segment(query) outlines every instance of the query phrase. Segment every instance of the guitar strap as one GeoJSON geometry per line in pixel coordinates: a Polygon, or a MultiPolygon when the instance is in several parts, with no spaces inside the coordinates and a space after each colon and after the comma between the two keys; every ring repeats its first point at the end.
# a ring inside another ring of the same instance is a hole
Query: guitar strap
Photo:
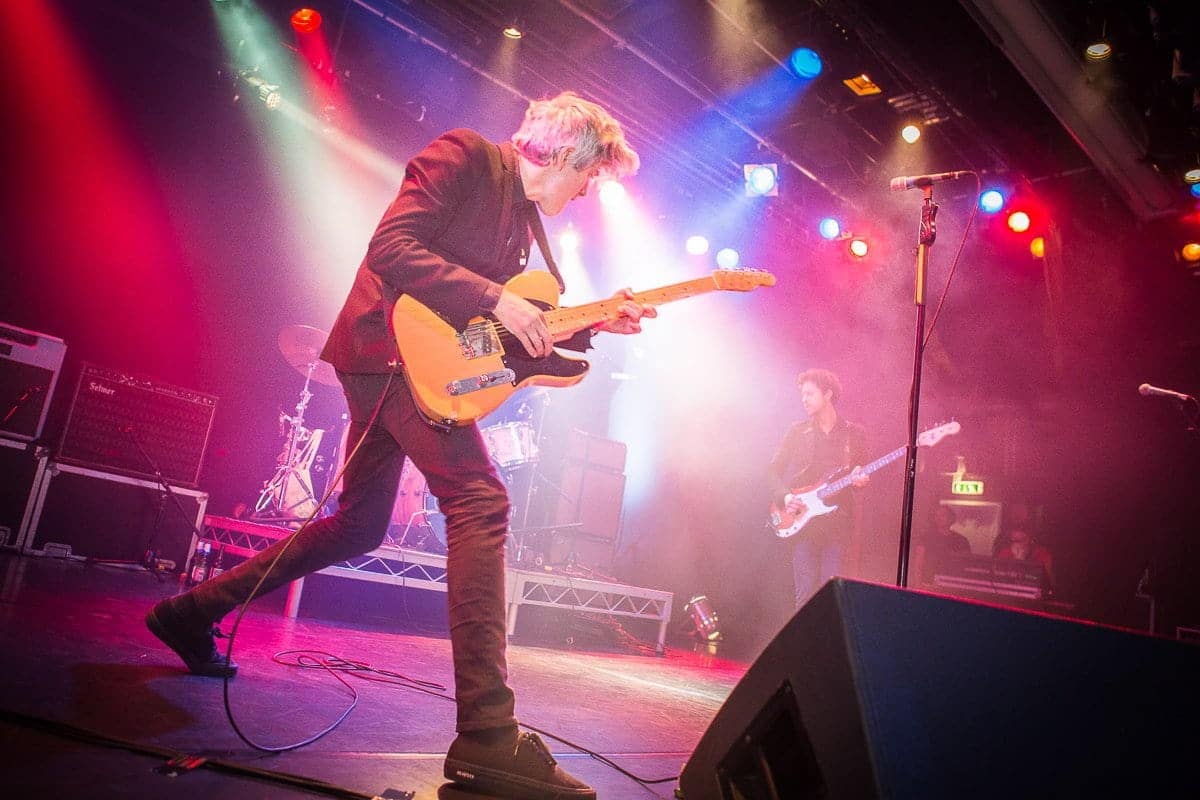
{"type": "Polygon", "coordinates": [[[536,203],[530,202],[529,207],[530,211],[529,220],[529,227],[546,263],[549,271],[557,281],[560,293],[565,293],[566,289],[564,281],[553,257],[540,215],[536,203]]]}

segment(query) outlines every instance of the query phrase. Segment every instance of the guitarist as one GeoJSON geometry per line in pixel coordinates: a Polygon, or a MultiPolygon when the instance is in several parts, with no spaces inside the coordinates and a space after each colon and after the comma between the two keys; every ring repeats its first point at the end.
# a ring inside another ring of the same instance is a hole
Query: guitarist
{"type": "MultiPolygon", "coordinates": [[[[474,131],[458,128],[442,135],[409,161],[399,193],[378,225],[321,357],[336,368],[351,410],[347,464],[338,513],[303,527],[287,545],[280,543],[181,596],[162,601],[147,615],[147,626],[197,674],[226,678],[237,670],[215,649],[211,625],[243,602],[262,578],[262,592],[378,547],[386,532],[406,454],[425,476],[447,522],[449,623],[454,667],[458,734],[446,757],[447,778],[504,798],[595,798],[595,791],[560,768],[536,734],[518,732],[513,693],[507,683],[504,556],[510,503],[475,424],[441,430],[425,423],[398,368],[395,340],[389,329],[390,310],[401,294],[409,294],[459,328],[478,315],[492,314],[534,358],[547,355],[554,345],[541,310],[501,285],[525,267],[537,213],[556,216],[600,175],[617,178],[634,173],[640,162],[617,121],[604,109],[569,92],[529,104],[522,125],[509,143],[493,144],[474,131]]],[[[641,318],[656,315],[622,292],[621,316],[597,329],[626,334],[639,332],[641,318]]],[[[586,348],[592,331],[585,330],[571,343],[586,348]]]]}
{"type": "MultiPolygon", "coordinates": [[[[861,548],[861,509],[855,496],[870,478],[859,470],[865,450],[865,430],[838,414],[836,404],[842,393],[840,381],[834,373],[825,369],[808,369],[798,376],[797,383],[807,419],[790,427],[769,466],[769,477],[773,501],[782,508],[786,494],[822,484],[834,473],[854,465],[853,488],[832,497],[828,502],[839,505],[836,511],[813,519],[791,539],[795,605],[798,610],[825,581],[848,567],[856,572],[861,548]]],[[[794,514],[803,510],[794,499],[786,507],[794,514]]]]}

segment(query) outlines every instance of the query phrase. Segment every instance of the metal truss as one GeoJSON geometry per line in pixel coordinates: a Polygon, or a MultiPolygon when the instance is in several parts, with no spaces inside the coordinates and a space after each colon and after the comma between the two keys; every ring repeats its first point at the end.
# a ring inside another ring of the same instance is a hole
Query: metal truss
{"type": "MultiPolygon", "coordinates": [[[[520,605],[533,605],[653,620],[659,623],[657,651],[663,653],[666,628],[671,616],[673,593],[563,575],[511,569],[506,570],[507,631],[513,634],[520,605]]],[[[384,546],[320,570],[321,574],[442,592],[447,592],[447,556],[390,546],[384,546]]],[[[242,520],[209,515],[204,518],[204,538],[223,547],[226,553],[248,557],[293,534],[291,529],[242,520]]],[[[297,579],[289,594],[287,614],[296,616],[304,579],[297,579]]]]}
{"type": "Polygon", "coordinates": [[[518,611],[521,605],[534,605],[654,620],[660,623],[656,646],[657,652],[664,652],[665,633],[671,614],[673,594],[669,592],[558,575],[509,570],[509,597],[508,632],[511,636],[515,630],[518,611]]]}

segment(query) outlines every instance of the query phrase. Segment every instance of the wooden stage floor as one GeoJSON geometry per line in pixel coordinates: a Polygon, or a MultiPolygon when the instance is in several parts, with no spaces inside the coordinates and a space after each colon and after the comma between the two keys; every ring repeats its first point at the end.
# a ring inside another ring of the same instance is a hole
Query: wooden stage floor
{"type": "MultiPolygon", "coordinates": [[[[281,596],[264,598],[245,616],[234,647],[242,673],[229,684],[229,701],[237,724],[253,741],[276,746],[301,740],[333,721],[351,702],[350,692],[325,670],[283,665],[272,658],[282,651],[316,651],[449,688],[422,691],[403,681],[346,676],[359,695],[358,705],[335,731],[311,745],[282,754],[263,754],[240,741],[225,716],[222,681],[188,675],[176,657],[145,630],[142,619],[151,604],[178,591],[177,582],[133,569],[0,553],[0,635],[4,656],[0,674],[0,784],[17,792],[5,796],[222,798],[338,796],[465,797],[442,779],[442,760],[454,734],[450,648],[444,622],[444,594],[435,603],[402,597],[411,590],[386,585],[342,603],[337,600],[355,582],[321,576],[297,620],[285,617],[281,596]],[[219,762],[171,777],[164,766],[173,754],[199,756],[219,762]],[[279,783],[271,774],[246,774],[256,769],[330,783],[328,792],[279,783]],[[75,728],[101,735],[100,741],[77,738],[75,728]]],[[[519,632],[509,647],[510,676],[521,721],[597,752],[639,776],[652,779],[675,775],[747,665],[669,647],[665,656],[595,646],[551,647],[519,632]]],[[[610,800],[672,797],[675,781],[645,785],[558,741],[549,742],[560,763],[610,800]]]]}

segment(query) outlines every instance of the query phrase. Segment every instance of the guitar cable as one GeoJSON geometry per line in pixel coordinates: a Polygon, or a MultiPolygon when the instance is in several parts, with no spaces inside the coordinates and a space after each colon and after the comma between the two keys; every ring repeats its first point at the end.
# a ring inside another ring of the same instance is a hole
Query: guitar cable
{"type": "MultiPolygon", "coordinates": [[[[225,665],[232,663],[232,654],[236,635],[246,612],[267,578],[294,541],[315,519],[332,495],[335,488],[342,479],[348,465],[358,452],[375,423],[394,381],[395,371],[388,372],[388,379],[360,438],[343,460],[342,465],[332,480],[328,482],[324,495],[298,529],[290,535],[240,607],[227,639],[225,665]]],[[[297,742],[284,745],[266,745],[258,743],[245,734],[237,723],[232,710],[229,693],[230,674],[227,670],[223,678],[223,703],[227,719],[237,736],[250,747],[264,752],[275,753],[287,752],[315,742],[338,727],[356,707],[358,702],[358,693],[335,669],[323,664],[328,673],[332,675],[350,691],[352,698],[349,706],[331,723],[320,731],[297,742]]]]}
{"type": "MultiPolygon", "coordinates": [[[[289,655],[297,657],[292,666],[314,669],[323,669],[348,689],[352,697],[350,704],[334,721],[319,731],[299,741],[283,745],[267,745],[254,741],[239,727],[234,716],[229,694],[230,674],[223,677],[223,704],[227,719],[237,736],[253,749],[269,753],[281,753],[301,748],[315,742],[337,728],[357,706],[359,695],[342,673],[412,689],[452,702],[457,702],[440,684],[415,679],[390,671],[316,651],[283,651],[272,657],[278,664],[288,664],[282,658],[289,655]],[[326,658],[313,658],[314,653],[326,658]]],[[[241,606],[227,639],[225,664],[231,663],[235,638],[242,619],[267,577],[298,535],[308,527],[328,501],[343,476],[348,465],[358,452],[375,423],[394,380],[395,372],[391,372],[362,435],[345,458],[342,465],[328,485],[322,499],[302,524],[288,539],[241,606]]],[[[679,775],[654,778],[644,777],[622,767],[609,757],[544,729],[525,723],[518,723],[523,727],[568,746],[611,768],[643,786],[665,783],[677,780],[679,775]]]]}
{"type": "MultiPolygon", "coordinates": [[[[973,202],[969,217],[953,259],[940,297],[921,343],[922,354],[929,342],[947,296],[970,231],[978,213],[979,203],[973,202]]],[[[974,197],[978,198],[982,190],[981,177],[975,173],[976,187],[974,197]]]]}

